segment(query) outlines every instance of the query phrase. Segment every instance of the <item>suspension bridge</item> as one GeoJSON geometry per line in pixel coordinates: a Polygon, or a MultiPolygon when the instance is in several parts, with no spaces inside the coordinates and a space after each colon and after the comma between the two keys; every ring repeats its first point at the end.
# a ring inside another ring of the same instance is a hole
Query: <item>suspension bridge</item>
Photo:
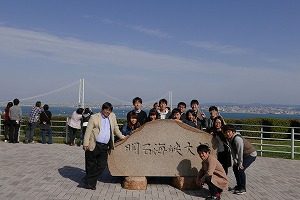
{"type": "MultiPolygon", "coordinates": [[[[126,101],[108,94],[107,93],[84,81],[84,79],[79,79],[79,80],[56,89],[40,94],[38,94],[23,98],[16,97],[20,100],[20,106],[30,106],[34,105],[36,101],[40,101],[49,105],[53,107],[83,107],[81,108],[90,107],[101,107],[102,104],[107,101],[112,103],[115,106],[132,106],[132,101],[126,101]],[[71,95],[73,100],[67,103],[63,101],[70,92],[71,90],[72,94],[71,95]],[[96,102],[89,100],[91,93],[100,100],[96,102]],[[69,90],[69,93],[65,92],[69,90]]],[[[143,102],[143,107],[152,107],[153,104],[163,98],[168,99],[168,106],[172,108],[172,91],[168,91],[168,92],[159,97],[153,99],[148,101],[143,102]]],[[[12,99],[4,101],[0,101],[0,106],[6,106],[9,101],[12,101],[12,99]]],[[[135,96],[131,97],[134,98],[135,96]]]]}

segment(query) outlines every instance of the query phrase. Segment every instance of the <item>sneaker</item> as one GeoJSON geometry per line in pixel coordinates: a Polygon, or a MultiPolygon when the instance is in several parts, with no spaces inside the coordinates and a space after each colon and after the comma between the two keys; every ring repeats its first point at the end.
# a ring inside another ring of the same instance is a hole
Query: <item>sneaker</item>
{"type": "Polygon", "coordinates": [[[204,199],[206,200],[220,200],[221,199],[220,196],[209,196],[204,199]]]}
{"type": "Polygon", "coordinates": [[[238,186],[237,185],[234,187],[228,187],[228,191],[233,191],[238,190],[238,186]]]}
{"type": "Polygon", "coordinates": [[[29,141],[29,143],[34,144],[32,143],[36,143],[33,141],[29,141]]]}
{"type": "Polygon", "coordinates": [[[23,142],[24,144],[28,144],[30,142],[28,140],[24,140],[23,142]]]}
{"type": "Polygon", "coordinates": [[[4,142],[7,143],[9,141],[5,139],[4,142]]]}
{"type": "Polygon", "coordinates": [[[244,189],[239,189],[241,190],[236,190],[235,189],[234,194],[241,195],[246,193],[246,190],[244,189]]]}

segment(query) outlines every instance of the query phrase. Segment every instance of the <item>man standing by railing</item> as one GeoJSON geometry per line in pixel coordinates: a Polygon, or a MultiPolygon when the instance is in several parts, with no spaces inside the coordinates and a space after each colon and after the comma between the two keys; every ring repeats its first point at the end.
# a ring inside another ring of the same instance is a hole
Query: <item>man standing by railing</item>
{"type": "Polygon", "coordinates": [[[40,101],[37,101],[35,105],[32,109],[29,116],[28,125],[28,130],[27,130],[24,142],[26,144],[30,143],[34,143],[33,136],[34,138],[34,133],[36,129],[37,124],[41,110],[42,105],[40,101]]]}
{"type": "Polygon", "coordinates": [[[10,129],[9,140],[10,143],[19,143],[18,139],[18,135],[20,126],[20,122],[22,119],[22,110],[20,106],[19,105],[19,99],[14,99],[13,102],[14,105],[9,109],[9,115],[11,127],[10,129]]]}

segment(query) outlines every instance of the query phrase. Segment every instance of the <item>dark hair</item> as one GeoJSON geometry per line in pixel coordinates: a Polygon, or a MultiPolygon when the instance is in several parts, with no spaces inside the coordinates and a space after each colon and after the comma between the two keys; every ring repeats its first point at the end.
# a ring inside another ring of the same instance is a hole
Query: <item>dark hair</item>
{"type": "Polygon", "coordinates": [[[231,132],[236,132],[236,129],[234,125],[225,125],[223,128],[224,133],[225,132],[229,130],[233,131],[231,132]]]}
{"type": "Polygon", "coordinates": [[[13,104],[16,105],[18,105],[20,103],[19,98],[18,100],[17,98],[13,100],[13,104]]]}
{"type": "Polygon", "coordinates": [[[40,107],[41,106],[41,102],[39,101],[37,101],[35,105],[36,107],[40,107]]]}
{"type": "Polygon", "coordinates": [[[161,99],[160,101],[159,99],[159,104],[164,103],[167,105],[167,100],[165,99],[161,99]]]}
{"type": "Polygon", "coordinates": [[[188,121],[188,116],[190,112],[193,116],[195,116],[195,112],[191,109],[189,109],[186,113],[186,118],[188,121]]]}
{"type": "Polygon", "coordinates": [[[154,109],[157,104],[158,106],[158,102],[155,102],[153,105],[153,107],[154,109]]]}
{"type": "Polygon", "coordinates": [[[12,107],[13,106],[13,102],[8,102],[7,107],[8,108],[12,107]]]}
{"type": "Polygon", "coordinates": [[[84,110],[83,108],[78,108],[76,111],[77,114],[82,114],[84,110]]]}
{"type": "Polygon", "coordinates": [[[43,107],[44,111],[50,110],[49,109],[49,107],[46,103],[43,107]]]}
{"type": "Polygon", "coordinates": [[[195,104],[199,105],[199,104],[198,100],[194,99],[190,102],[190,104],[191,108],[193,104],[195,104]]]}
{"type": "Polygon", "coordinates": [[[142,105],[142,99],[139,97],[135,97],[132,101],[133,104],[137,103],[135,102],[140,102],[142,105]]]}
{"type": "Polygon", "coordinates": [[[221,122],[222,127],[226,126],[225,125],[225,122],[223,118],[224,117],[218,116],[216,116],[213,120],[213,127],[215,127],[215,123],[218,118],[221,122]]]}
{"type": "Polygon", "coordinates": [[[209,145],[201,144],[197,147],[197,153],[204,152],[209,153],[210,152],[210,148],[207,146],[209,145]]]}
{"type": "Polygon", "coordinates": [[[127,116],[127,125],[128,129],[133,130],[134,130],[140,127],[140,124],[137,120],[136,124],[132,124],[131,119],[132,118],[138,119],[138,114],[133,111],[131,112],[129,112],[127,116]]]}
{"type": "Polygon", "coordinates": [[[157,108],[153,108],[151,109],[150,110],[148,116],[148,121],[152,121],[150,120],[150,116],[155,115],[157,120],[158,116],[158,113],[156,109],[157,108]]]}
{"type": "Polygon", "coordinates": [[[214,110],[218,112],[218,108],[215,106],[211,106],[210,108],[209,106],[209,111],[210,111],[214,110]]]}
{"type": "Polygon", "coordinates": [[[102,110],[106,109],[110,109],[108,110],[113,111],[113,107],[111,103],[107,102],[105,102],[102,106],[102,110]]]}
{"type": "Polygon", "coordinates": [[[178,108],[180,105],[184,105],[182,106],[186,107],[186,103],[183,102],[179,102],[177,106],[178,108]]]}
{"type": "Polygon", "coordinates": [[[177,108],[175,108],[172,110],[172,114],[171,115],[174,120],[174,116],[177,112],[178,113],[180,114],[180,110],[177,108]]]}
{"type": "Polygon", "coordinates": [[[85,108],[84,113],[85,114],[91,113],[92,112],[90,108],[85,108]]]}

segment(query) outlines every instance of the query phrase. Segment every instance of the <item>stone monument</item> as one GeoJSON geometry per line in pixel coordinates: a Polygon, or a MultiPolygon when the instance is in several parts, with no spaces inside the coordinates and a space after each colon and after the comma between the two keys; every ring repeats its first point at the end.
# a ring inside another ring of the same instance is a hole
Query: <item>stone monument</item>
{"type": "MultiPolygon", "coordinates": [[[[216,139],[211,134],[192,127],[184,123],[169,119],[164,120],[156,120],[145,124],[140,128],[131,134],[129,138],[125,140],[116,143],[114,150],[109,153],[108,164],[109,170],[112,176],[139,177],[155,176],[162,177],[176,177],[172,181],[174,186],[180,189],[192,189],[191,185],[196,185],[193,183],[185,183],[189,180],[193,182],[197,173],[201,167],[201,159],[200,159],[196,149],[199,144],[208,144],[211,150],[211,154],[216,156],[218,143],[216,139]],[[184,186],[188,184],[187,188],[184,186]]],[[[138,187],[134,187],[132,183],[135,178],[130,178],[131,183],[128,185],[132,186],[126,189],[141,189],[139,182],[138,187]]],[[[123,186],[127,184],[124,182],[123,186]]]]}

